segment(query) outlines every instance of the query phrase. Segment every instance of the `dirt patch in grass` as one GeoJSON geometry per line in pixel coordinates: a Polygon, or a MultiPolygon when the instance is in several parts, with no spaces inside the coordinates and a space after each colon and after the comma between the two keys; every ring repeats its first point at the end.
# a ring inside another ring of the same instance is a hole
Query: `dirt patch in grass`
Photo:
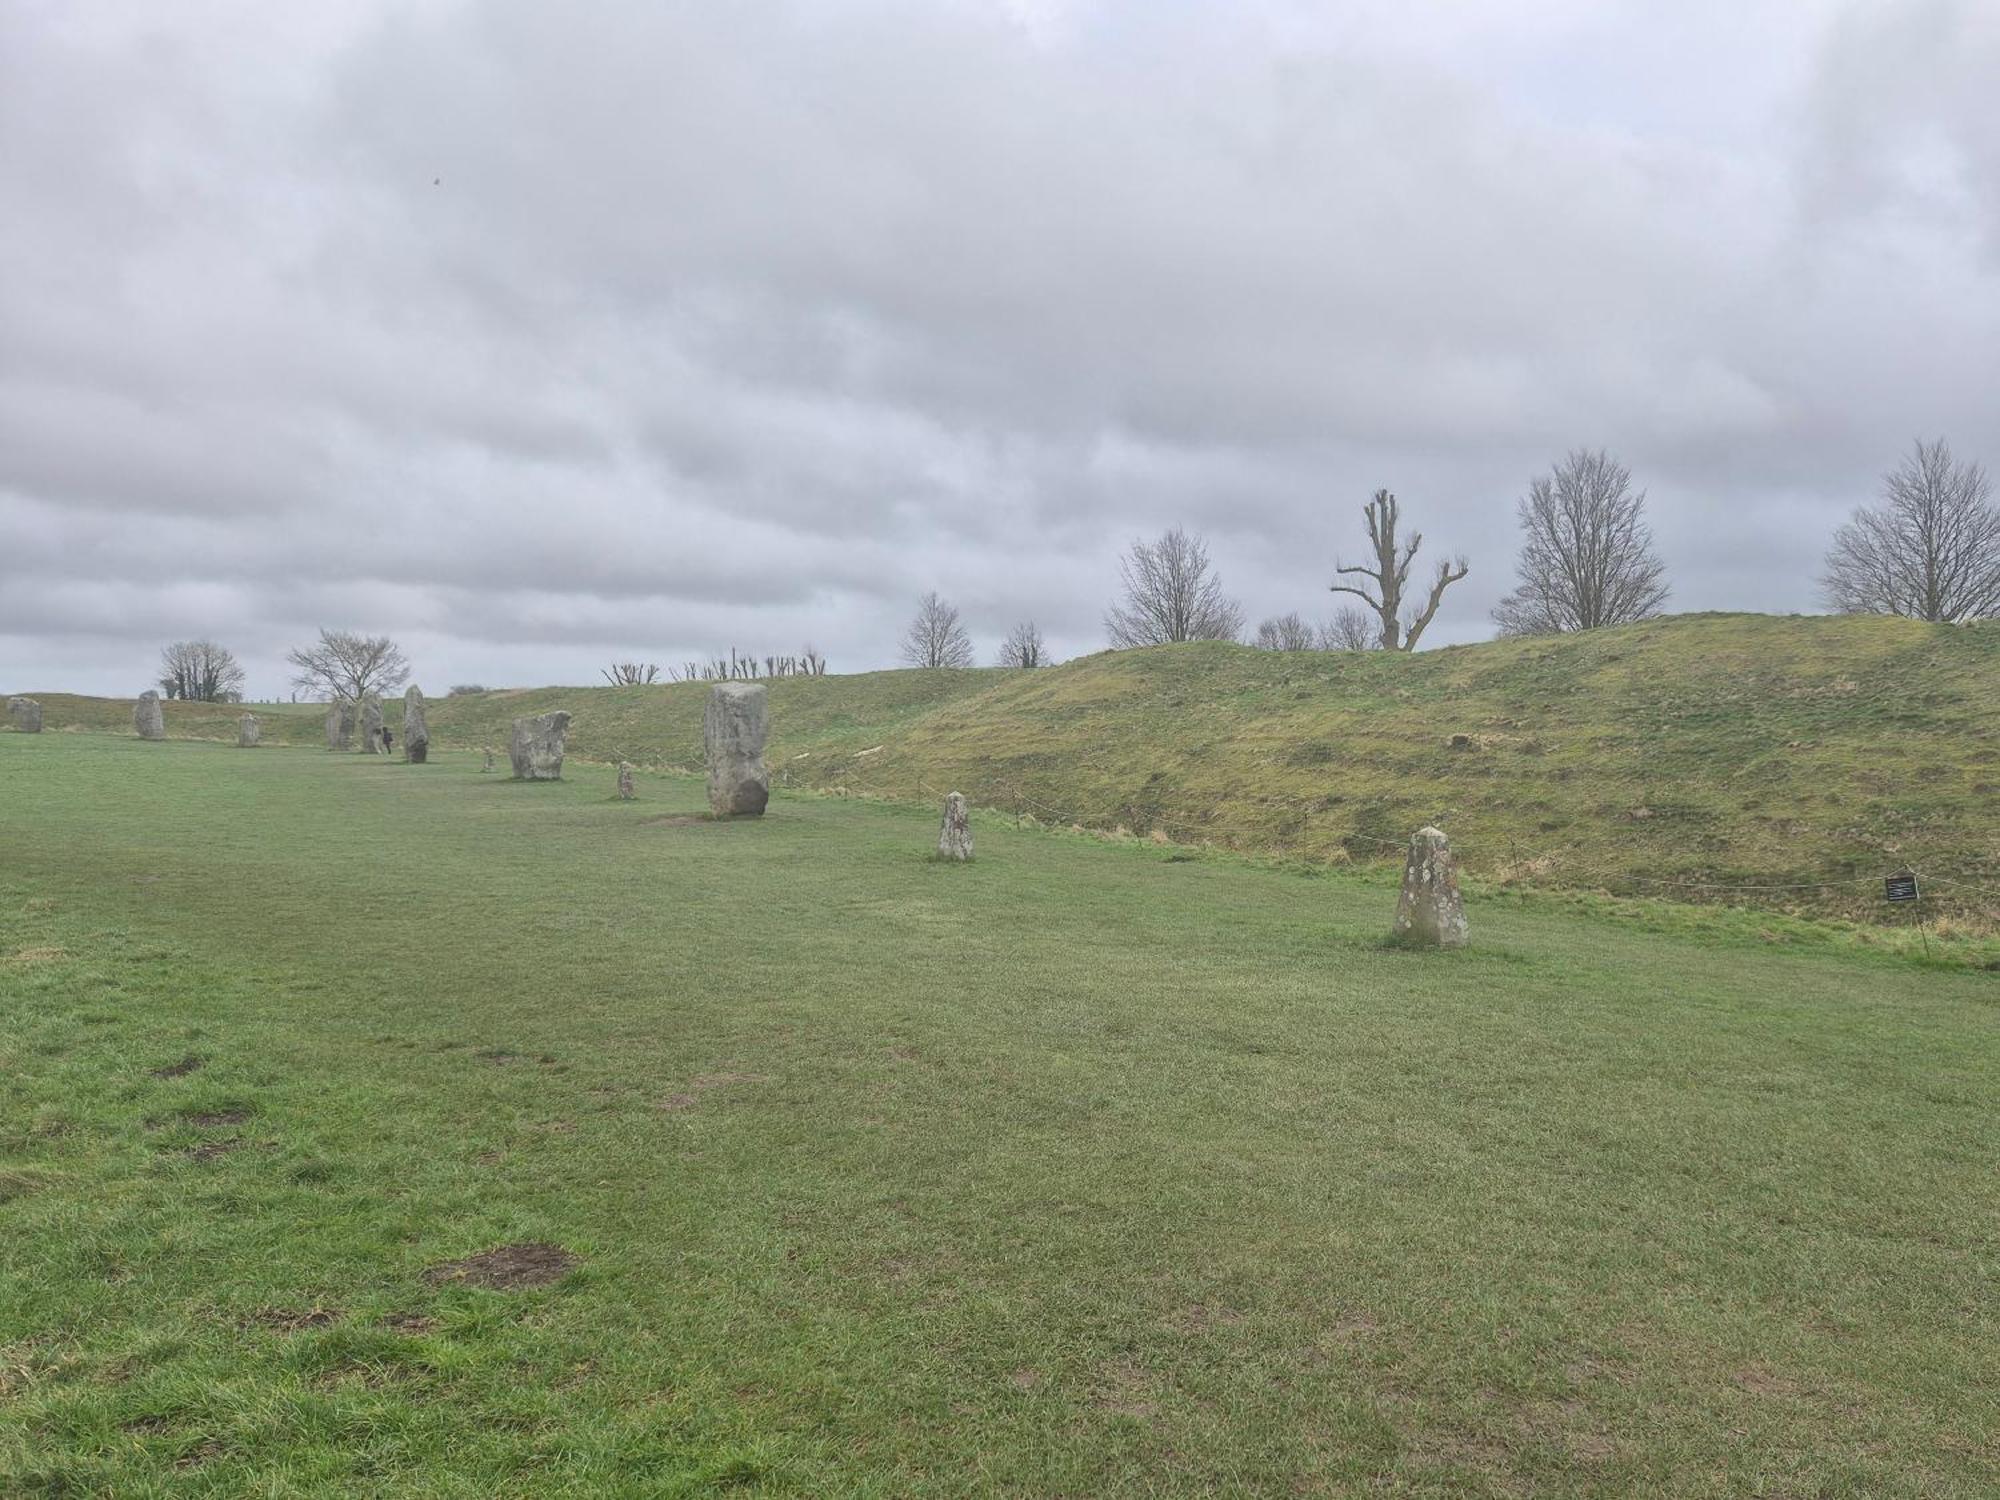
{"type": "Polygon", "coordinates": [[[48,1185],[50,1178],[45,1174],[32,1170],[0,1170],[0,1205],[39,1190],[48,1185]]]}
{"type": "Polygon", "coordinates": [[[9,957],[8,962],[13,965],[28,966],[55,962],[67,957],[67,951],[61,947],[49,946],[36,946],[19,949],[9,957]]]}
{"type": "Polygon", "coordinates": [[[195,1161],[210,1161],[244,1148],[249,1143],[239,1138],[207,1142],[183,1150],[180,1154],[187,1159],[195,1161]]]}
{"type": "Polygon", "coordinates": [[[386,1326],[396,1332],[412,1337],[428,1335],[440,1327],[440,1321],[436,1317],[412,1313],[390,1315],[384,1321],[386,1326]]]}
{"type": "Polygon", "coordinates": [[[503,1047],[492,1047],[479,1050],[473,1054],[478,1060],[496,1065],[533,1062],[545,1066],[554,1066],[558,1060],[554,1054],[546,1053],[531,1055],[503,1047]]]}
{"type": "Polygon", "coordinates": [[[1247,1320],[1240,1310],[1222,1303],[1202,1302],[1188,1305],[1166,1319],[1168,1326],[1183,1334],[1198,1335],[1220,1327],[1239,1327],[1247,1320]]]}
{"type": "Polygon", "coordinates": [[[178,1062],[151,1070],[151,1076],[157,1079],[171,1079],[187,1076],[205,1066],[205,1060],[190,1054],[178,1062]]]}
{"type": "Polygon", "coordinates": [[[200,1467],[223,1456],[225,1449],[219,1441],[210,1438],[203,1439],[175,1460],[175,1467],[179,1469],[190,1469],[200,1467]]]}
{"type": "Polygon", "coordinates": [[[1753,1365],[1738,1371],[1733,1379],[1738,1386],[1754,1395],[1766,1397],[1792,1397],[1800,1394],[1800,1388],[1796,1383],[1765,1366],[1753,1365]]]}
{"type": "Polygon", "coordinates": [[[580,1263],[580,1259],[550,1242],[526,1242],[503,1246],[460,1260],[432,1266],[423,1275],[432,1284],[457,1283],[504,1290],[545,1286],[559,1280],[580,1263]]]}
{"type": "Polygon", "coordinates": [[[199,1128],[213,1128],[243,1124],[251,1118],[251,1112],[243,1107],[219,1110],[190,1112],[182,1117],[190,1124],[199,1128]]]}
{"type": "Polygon", "coordinates": [[[1141,1419],[1151,1418],[1159,1412],[1156,1383],[1146,1371],[1129,1360],[1121,1360],[1105,1368],[1093,1385],[1090,1395],[1091,1402],[1098,1409],[1112,1414],[1141,1419]]]}
{"type": "Polygon", "coordinates": [[[693,1107],[704,1093],[732,1086],[770,1081],[768,1075],[719,1072],[697,1076],[691,1081],[687,1091],[674,1094],[659,1102],[656,1108],[662,1111],[678,1111],[693,1107]]]}
{"type": "Polygon", "coordinates": [[[341,1315],[339,1310],[319,1307],[308,1309],[263,1308],[244,1315],[238,1322],[245,1330],[262,1329],[287,1333],[328,1326],[337,1321],[341,1315]]]}

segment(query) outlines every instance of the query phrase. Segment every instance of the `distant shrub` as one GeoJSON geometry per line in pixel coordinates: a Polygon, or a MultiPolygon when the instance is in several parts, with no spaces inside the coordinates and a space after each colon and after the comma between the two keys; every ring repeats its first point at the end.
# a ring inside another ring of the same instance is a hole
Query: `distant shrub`
{"type": "Polygon", "coordinates": [[[482,694],[490,690],[483,685],[477,684],[458,684],[449,688],[447,697],[455,697],[467,695],[482,694]]]}

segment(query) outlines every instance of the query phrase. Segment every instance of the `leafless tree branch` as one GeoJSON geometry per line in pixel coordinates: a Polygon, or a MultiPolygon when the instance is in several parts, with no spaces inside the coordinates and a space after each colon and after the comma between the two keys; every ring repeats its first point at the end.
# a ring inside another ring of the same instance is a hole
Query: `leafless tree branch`
{"type": "Polygon", "coordinates": [[[1946,624],[2000,616],[2000,509],[1993,506],[1991,481],[1978,462],[1956,462],[1946,441],[1917,442],[1911,455],[1884,479],[1882,504],[1860,509],[1836,532],[1821,581],[1826,601],[1839,612],[1891,614],[1946,624]]]}
{"type": "Polygon", "coordinates": [[[1222,592],[1221,579],[1212,572],[1205,541],[1175,527],[1152,542],[1135,540],[1121,564],[1123,600],[1106,613],[1105,626],[1113,647],[1125,648],[1199,640],[1237,640],[1246,622],[1241,607],[1222,592]]]}
{"type": "Polygon", "coordinates": [[[1644,520],[1645,493],[1631,489],[1631,472],[1604,452],[1576,449],[1548,474],[1533,479],[1518,511],[1524,537],[1517,564],[1518,585],[1493,611],[1503,636],[1564,633],[1634,622],[1657,615],[1669,595],[1662,562],[1652,550],[1651,533],[1644,520]]]}
{"type": "Polygon", "coordinates": [[[918,611],[905,634],[901,648],[903,660],[913,666],[924,668],[964,668],[973,665],[974,648],[956,607],[945,601],[935,592],[928,592],[920,601],[918,611]]]}
{"type": "Polygon", "coordinates": [[[1379,489],[1364,508],[1364,517],[1375,562],[1365,565],[1342,565],[1336,560],[1336,576],[1360,575],[1374,580],[1377,591],[1337,582],[1330,586],[1332,592],[1352,595],[1364,601],[1378,618],[1377,637],[1381,649],[1411,651],[1436,614],[1446,588],[1469,571],[1463,556],[1439,567],[1424,608],[1404,616],[1402,604],[1411,565],[1423,542],[1421,531],[1399,540],[1400,506],[1392,492],[1379,489]]]}

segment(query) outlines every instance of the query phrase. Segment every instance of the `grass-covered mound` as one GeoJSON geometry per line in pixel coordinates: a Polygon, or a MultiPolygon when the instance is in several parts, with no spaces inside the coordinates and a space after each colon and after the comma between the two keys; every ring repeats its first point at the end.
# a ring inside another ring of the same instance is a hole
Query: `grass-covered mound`
{"type": "Polygon", "coordinates": [[[0,741],[0,1493],[177,1495],[1736,1495],[1977,1496],[1989,1486],[1997,1426],[1991,1165],[2000,1146],[1993,977],[1716,929],[1678,936],[1571,912],[1553,898],[1476,901],[1472,950],[1422,955],[1383,946],[1394,889],[1379,878],[1060,836],[980,816],[974,864],[934,863],[931,811],[781,794],[761,822],[703,820],[695,782],[652,776],[623,804],[600,769],[559,784],[515,784],[449,752],[432,765],[51,734],[0,741]]]}
{"type": "MultiPolygon", "coordinates": [[[[1202,644],[1096,655],[1043,671],[890,672],[773,683],[771,763],[781,782],[927,801],[956,788],[976,803],[1052,821],[1321,861],[1393,862],[1412,829],[1430,822],[1447,829],[1470,870],[1489,879],[1881,918],[1881,877],[1909,864],[1925,879],[1925,912],[1985,933],[2000,919],[2000,623],[1957,629],[1892,619],[1702,615],[1571,637],[1486,643],[1403,656],[1263,652],[1202,644]]],[[[562,705],[576,716],[569,743],[579,757],[698,769],[702,684],[636,688],[547,688],[444,700],[429,719],[440,745],[504,747],[511,718],[562,705]]],[[[129,706],[49,697],[49,723],[129,729],[129,706]]],[[[233,714],[178,703],[167,708],[170,733],[233,737],[233,714]]],[[[274,724],[272,739],[316,743],[319,720],[307,714],[274,724]]]]}

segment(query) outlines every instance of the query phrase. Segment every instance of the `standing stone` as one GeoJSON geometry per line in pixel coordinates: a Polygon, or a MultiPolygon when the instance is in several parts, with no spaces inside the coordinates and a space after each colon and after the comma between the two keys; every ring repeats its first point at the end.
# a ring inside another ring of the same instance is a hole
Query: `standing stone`
{"type": "Polygon", "coordinates": [[[260,725],[255,715],[246,713],[239,717],[238,748],[254,748],[258,746],[260,737],[260,725]]]}
{"type": "Polygon", "coordinates": [[[379,696],[371,692],[364,697],[361,707],[362,748],[366,753],[387,754],[383,739],[384,720],[379,696]]]}
{"type": "Polygon", "coordinates": [[[481,769],[482,773],[492,772],[494,765],[494,753],[490,747],[483,747],[483,763],[481,769]]]}
{"type": "Polygon", "coordinates": [[[762,756],[768,728],[767,690],[763,685],[743,682],[716,683],[709,694],[704,717],[704,743],[708,768],[708,792],[712,812],[718,816],[760,816],[768,805],[769,778],[762,756]]]}
{"type": "Polygon", "coordinates": [[[163,708],[157,691],[147,689],[135,703],[134,714],[135,733],[142,739],[159,741],[165,739],[165,729],[163,708]]]}
{"type": "Polygon", "coordinates": [[[1392,936],[1393,940],[1409,946],[1451,948],[1464,947],[1468,940],[1468,925],[1458,882],[1457,864],[1445,834],[1434,827],[1423,827],[1411,839],[1392,936]]]}
{"type": "Polygon", "coordinates": [[[355,722],[354,706],[351,701],[342,699],[329,704],[325,722],[326,744],[329,751],[346,751],[350,748],[355,722]]]}
{"type": "Polygon", "coordinates": [[[560,780],[565,749],[565,733],[573,717],[564,710],[537,716],[520,718],[513,721],[510,757],[515,778],[526,780],[560,780]]]}
{"type": "Polygon", "coordinates": [[[429,742],[425,711],[425,699],[419,687],[412,685],[406,689],[404,700],[403,734],[406,761],[411,764],[422,764],[426,762],[429,742]]]}
{"type": "Polygon", "coordinates": [[[634,783],[634,766],[627,762],[620,762],[617,773],[617,794],[620,800],[633,800],[635,794],[634,783]]]}
{"type": "Polygon", "coordinates": [[[21,733],[40,733],[44,724],[42,708],[38,701],[23,697],[10,697],[7,706],[8,719],[13,729],[21,733]]]}
{"type": "Polygon", "coordinates": [[[955,791],[948,794],[944,801],[942,822],[937,849],[938,859],[954,861],[970,861],[973,856],[973,840],[969,825],[967,803],[962,794],[955,791]]]}

